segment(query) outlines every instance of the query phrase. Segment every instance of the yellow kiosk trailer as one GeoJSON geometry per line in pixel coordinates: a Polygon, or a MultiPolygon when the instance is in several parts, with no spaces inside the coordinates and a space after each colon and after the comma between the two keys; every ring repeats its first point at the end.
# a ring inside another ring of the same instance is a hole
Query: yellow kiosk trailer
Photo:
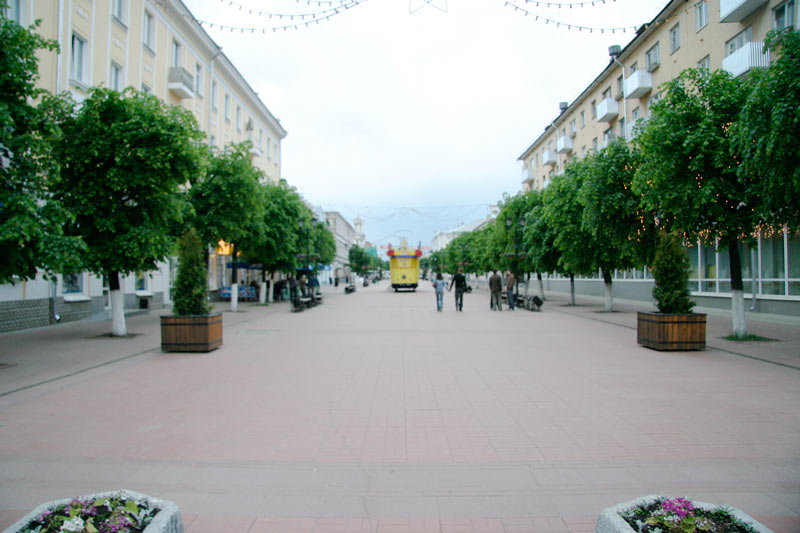
{"type": "Polygon", "coordinates": [[[401,289],[415,291],[418,285],[420,270],[419,261],[423,251],[419,248],[415,250],[409,250],[407,243],[404,241],[399,250],[393,250],[390,245],[387,255],[390,257],[390,263],[391,285],[395,292],[401,289]]]}

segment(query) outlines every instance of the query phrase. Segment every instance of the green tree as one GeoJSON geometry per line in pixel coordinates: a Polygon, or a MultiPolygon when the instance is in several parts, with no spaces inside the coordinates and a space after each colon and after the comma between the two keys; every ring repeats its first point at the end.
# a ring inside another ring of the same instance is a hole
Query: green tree
{"type": "Polygon", "coordinates": [[[200,172],[201,159],[197,145],[203,136],[189,111],[162,103],[156,98],[129,89],[124,93],[96,87],[62,124],[63,134],[53,153],[61,164],[59,179],[54,186],[54,197],[74,214],[74,220],[65,227],[67,234],[80,237],[87,245],[84,261],[88,270],[108,278],[112,305],[112,335],[123,336],[127,334],[119,276],[152,270],[173,251],[174,241],[171,231],[180,224],[186,208],[179,188],[200,172]]]}
{"type": "Polygon", "coordinates": [[[208,276],[204,249],[196,229],[190,226],[179,240],[178,269],[173,290],[173,311],[175,315],[206,315],[210,309],[208,302],[208,276]]]}
{"type": "Polygon", "coordinates": [[[655,282],[653,294],[659,312],[671,314],[686,314],[690,313],[695,304],[690,300],[690,292],[688,286],[691,270],[688,255],[679,234],[662,231],[657,236],[658,245],[654,258],[652,271],[655,282]]]}
{"type": "Polygon", "coordinates": [[[640,197],[634,193],[631,187],[637,164],[637,156],[624,141],[615,141],[603,150],[586,158],[585,177],[579,195],[583,210],[583,226],[592,235],[593,270],[601,269],[605,287],[605,311],[613,311],[613,272],[617,269],[623,270],[647,265],[652,256],[652,243],[655,233],[655,225],[652,216],[647,216],[640,204],[640,197]]]}
{"type": "Polygon", "coordinates": [[[313,253],[316,263],[326,265],[332,263],[336,254],[336,246],[335,239],[326,222],[320,221],[316,221],[313,226],[311,237],[313,253]]]}
{"type": "Polygon", "coordinates": [[[259,181],[263,173],[252,165],[249,154],[250,142],[228,145],[223,152],[211,151],[207,157],[208,161],[205,175],[193,183],[189,191],[189,197],[195,213],[194,223],[205,246],[216,246],[221,239],[232,245],[232,272],[231,309],[237,311],[238,284],[236,264],[239,260],[236,248],[243,245],[243,241],[258,242],[263,238],[264,226],[264,197],[261,191],[259,181]]]}
{"type": "Polygon", "coordinates": [[[359,275],[363,275],[369,268],[371,263],[370,258],[365,249],[357,245],[353,245],[348,252],[348,258],[351,269],[359,275]]]}
{"type": "Polygon", "coordinates": [[[532,265],[524,245],[524,233],[527,222],[528,213],[531,208],[529,202],[531,197],[524,193],[518,193],[517,195],[505,198],[495,223],[495,230],[492,235],[493,245],[497,249],[499,265],[504,269],[513,271],[518,283],[523,280],[524,273],[531,271],[532,265]]]}
{"type": "Polygon", "coordinates": [[[554,233],[553,244],[558,251],[558,271],[570,277],[570,304],[575,305],[574,275],[588,275],[593,273],[595,260],[591,234],[583,225],[583,207],[579,200],[580,191],[587,172],[588,163],[584,160],[573,163],[567,167],[563,175],[555,177],[544,191],[542,198],[543,206],[542,215],[544,222],[554,233]]]}
{"type": "Polygon", "coordinates": [[[642,158],[633,183],[634,192],[642,196],[643,205],[658,216],[659,226],[683,232],[686,240],[701,240],[728,250],[732,293],[733,334],[743,337],[747,332],[744,312],[742,270],[739,249],[739,237],[751,235],[759,222],[761,209],[760,187],[752,175],[737,175],[738,157],[732,148],[732,126],[737,120],[748,93],[747,87],[724,71],[716,71],[710,74],[705,69],[689,69],[662,87],[663,99],[651,107],[652,115],[647,126],[637,138],[642,158]]]}
{"type": "Polygon", "coordinates": [[[543,301],[545,298],[542,277],[542,273],[550,273],[558,271],[559,252],[554,243],[556,235],[556,229],[548,223],[544,213],[543,191],[533,191],[527,192],[528,200],[528,210],[525,217],[526,222],[523,232],[523,247],[526,252],[531,271],[537,274],[539,296],[543,301]]]}
{"type": "Polygon", "coordinates": [[[773,54],[771,66],[764,71],[756,70],[751,77],[753,87],[742,109],[739,122],[734,125],[734,155],[740,155],[739,179],[746,182],[753,181],[757,184],[758,194],[763,200],[761,215],[768,222],[779,225],[787,223],[797,228],[800,223],[800,152],[796,143],[800,136],[800,34],[795,31],[769,32],[764,46],[773,54]]]}
{"type": "MultiPolygon", "coordinates": [[[[3,252],[0,258],[0,283],[14,282],[15,277],[22,279],[34,279],[38,268],[63,272],[73,272],[81,269],[81,258],[85,245],[78,237],[63,234],[63,226],[72,221],[72,216],[50,193],[49,178],[56,174],[57,160],[51,156],[52,147],[59,134],[58,119],[65,114],[63,101],[36,87],[38,76],[37,50],[58,50],[57,42],[43,39],[36,31],[40,21],[26,29],[14,21],[0,15],[0,130],[0,242],[3,252]]],[[[7,4],[0,1],[0,10],[7,4]]]]}

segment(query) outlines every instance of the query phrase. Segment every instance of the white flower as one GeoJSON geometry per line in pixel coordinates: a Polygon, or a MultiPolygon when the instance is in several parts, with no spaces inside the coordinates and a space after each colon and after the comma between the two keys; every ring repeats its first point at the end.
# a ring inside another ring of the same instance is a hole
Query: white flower
{"type": "Polygon", "coordinates": [[[84,527],[84,521],[78,516],[76,516],[67,521],[61,526],[60,531],[65,532],[79,532],[83,531],[84,527]]]}

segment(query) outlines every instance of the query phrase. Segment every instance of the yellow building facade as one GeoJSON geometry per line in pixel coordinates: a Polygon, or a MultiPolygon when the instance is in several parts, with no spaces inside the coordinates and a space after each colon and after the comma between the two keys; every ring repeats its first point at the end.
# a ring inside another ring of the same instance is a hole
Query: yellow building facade
{"type": "MultiPolygon", "coordinates": [[[[39,86],[53,93],[69,92],[76,101],[85,100],[91,87],[102,86],[118,90],[129,87],[153,94],[163,101],[187,109],[193,113],[210,146],[221,148],[232,143],[248,140],[252,142],[251,157],[253,165],[263,171],[266,180],[277,183],[281,178],[281,143],[287,132],[222,50],[195,20],[181,0],[7,0],[8,6],[2,14],[26,27],[40,19],[39,33],[59,44],[59,52],[39,52],[39,86]]],[[[0,331],[45,325],[61,320],[76,320],[101,313],[109,306],[108,288],[102,277],[85,272],[58,276],[54,283],[40,274],[33,280],[0,286],[0,311],[10,311],[0,331]]],[[[170,303],[170,289],[175,273],[175,261],[168,261],[157,271],[131,275],[121,280],[127,309],[157,308],[170,303]]],[[[209,287],[212,291],[226,284],[229,273],[229,258],[211,253],[209,267],[209,287]]]]}
{"type": "MultiPolygon", "coordinates": [[[[774,29],[797,28],[799,0],[671,0],[654,19],[640,28],[635,38],[624,47],[610,47],[608,64],[573,102],[559,103],[559,113],[518,159],[522,166],[522,191],[543,189],[572,162],[603,148],[616,138],[633,139],[650,114],[650,106],[661,97],[659,87],[688,68],[724,69],[736,77],[745,76],[754,69],[769,67],[769,54],[764,54],[763,42],[767,32],[774,29]]],[[[753,298],[753,307],[780,313],[800,314],[800,237],[784,233],[773,236],[759,236],[757,246],[742,249],[746,297],[753,298]]],[[[717,253],[715,246],[698,246],[688,249],[695,274],[691,282],[693,293],[703,305],[726,307],[729,303],[721,301],[731,297],[727,253],[717,253]]],[[[639,299],[649,299],[648,272],[644,269],[615,273],[615,280],[632,282],[618,288],[624,295],[639,299]]],[[[584,280],[585,293],[602,294],[590,280],[584,280]]]]}

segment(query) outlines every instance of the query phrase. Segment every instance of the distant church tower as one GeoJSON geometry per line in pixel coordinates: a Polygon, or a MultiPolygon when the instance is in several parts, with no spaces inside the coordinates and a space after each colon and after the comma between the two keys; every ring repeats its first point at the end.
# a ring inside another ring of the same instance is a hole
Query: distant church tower
{"type": "Polygon", "coordinates": [[[365,247],[365,236],[363,230],[364,220],[358,215],[354,221],[355,237],[355,244],[361,247],[365,247]]]}

